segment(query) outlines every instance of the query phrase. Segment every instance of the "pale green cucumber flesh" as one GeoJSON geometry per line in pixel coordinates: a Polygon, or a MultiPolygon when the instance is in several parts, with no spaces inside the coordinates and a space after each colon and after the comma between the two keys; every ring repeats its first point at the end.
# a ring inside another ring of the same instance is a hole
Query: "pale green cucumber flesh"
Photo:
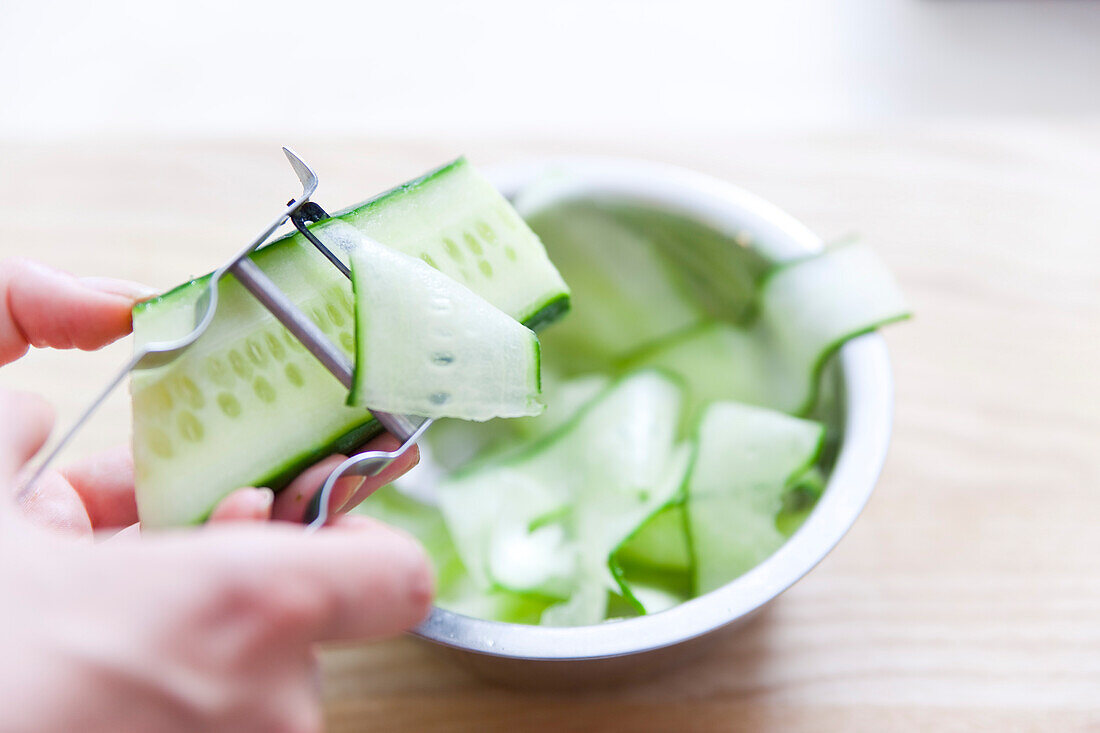
{"type": "Polygon", "coordinates": [[[687,464],[687,448],[674,446],[675,421],[680,409],[680,387],[660,374],[645,371],[614,384],[560,429],[520,453],[476,468],[444,483],[439,489],[440,504],[459,551],[476,582],[485,587],[563,598],[563,602],[547,610],[542,622],[556,625],[598,622],[603,616],[609,591],[617,592],[621,589],[609,566],[610,556],[635,527],[660,508],[679,490],[687,464]]]}
{"type": "Polygon", "coordinates": [[[570,317],[543,334],[547,354],[568,355],[559,365],[568,367],[569,374],[603,368],[614,359],[658,338],[680,330],[704,318],[705,314],[682,285],[669,276],[669,263],[652,241],[617,221],[614,216],[591,204],[572,202],[531,217],[531,225],[543,241],[550,256],[570,285],[574,308],[570,317]]]}
{"type": "Polygon", "coordinates": [[[746,326],[714,321],[693,327],[654,344],[626,361],[626,368],[658,367],[679,375],[688,386],[690,405],[685,423],[693,422],[705,405],[713,401],[736,401],[776,409],[796,415],[806,415],[816,404],[821,371],[827,359],[846,341],[886,324],[908,317],[908,310],[891,275],[868,247],[851,243],[777,268],[762,284],[756,321],[746,326]]]}
{"type": "Polygon", "coordinates": [[[435,570],[436,594],[435,605],[464,615],[515,623],[537,624],[543,612],[554,601],[535,595],[526,595],[498,589],[486,592],[472,581],[457,553],[439,509],[402,494],[391,486],[382,488],[356,509],[357,513],[373,517],[410,533],[419,539],[432,559],[435,570]]]}
{"type": "Polygon", "coordinates": [[[692,557],[689,543],[687,519],[683,503],[680,501],[661,510],[643,524],[623,545],[616,554],[616,561],[625,566],[635,565],[676,572],[687,572],[692,566],[692,557]]]}
{"type": "MultiPolygon", "coordinates": [[[[356,327],[356,368],[348,402],[391,413],[481,421],[499,417],[523,417],[541,413],[539,341],[533,332],[464,286],[420,260],[362,238],[352,251],[352,282],[355,295],[356,327]]],[[[354,237],[356,230],[341,222],[345,235],[354,237]]]]}
{"type": "MultiPolygon", "coordinates": [[[[537,329],[557,320],[570,308],[569,290],[536,236],[512,207],[465,158],[461,158],[355,206],[334,213],[332,219],[309,225],[316,234],[340,220],[393,249],[418,257],[464,285],[530,328],[537,329]]],[[[135,317],[147,309],[157,309],[206,287],[208,274],[135,306],[135,317]]],[[[294,245],[308,245],[302,234],[293,232],[259,249],[253,258],[294,245]]],[[[347,264],[347,252],[336,251],[337,255],[347,264]]]]}
{"type": "MultiPolygon", "coordinates": [[[[135,489],[142,523],[154,527],[202,521],[220,499],[239,486],[280,486],[300,470],[333,449],[346,448],[378,431],[366,409],[343,407],[346,391],[324,367],[233,279],[225,279],[219,287],[220,312],[200,341],[167,366],[134,372],[131,380],[134,420],[135,489]]],[[[296,245],[295,249],[255,257],[256,262],[333,340],[351,353],[353,319],[349,284],[322,256],[296,245]]],[[[194,316],[187,303],[144,309],[133,318],[136,344],[168,338],[194,316]]]]}
{"type": "MultiPolygon", "coordinates": [[[[380,430],[367,411],[343,406],[348,393],[231,277],[225,277],[219,285],[221,304],[209,331],[178,360],[160,369],[136,372],[133,377],[136,490],[142,522],[151,527],[201,522],[221,498],[239,486],[266,485],[277,489],[307,465],[331,452],[349,450],[380,430]]],[[[339,215],[362,232],[435,265],[448,274],[466,279],[470,288],[517,319],[544,323],[567,309],[568,291],[535,236],[487,181],[462,159],[339,215]],[[465,248],[451,256],[458,241],[465,248]]],[[[345,278],[297,233],[258,250],[250,258],[350,355],[354,347],[350,285],[345,278]]],[[[208,275],[134,307],[135,344],[171,339],[191,330],[195,302],[207,288],[208,275]]],[[[329,221],[314,226],[333,227],[329,221]]]]}
{"type": "Polygon", "coordinates": [[[819,423],[789,416],[778,411],[730,402],[716,402],[707,407],[699,424],[697,455],[688,478],[686,502],[695,569],[695,593],[703,594],[733,580],[754,567],[778,549],[786,538],[776,525],[776,518],[782,509],[784,493],[791,482],[816,462],[824,439],[824,427],[819,423]]]}

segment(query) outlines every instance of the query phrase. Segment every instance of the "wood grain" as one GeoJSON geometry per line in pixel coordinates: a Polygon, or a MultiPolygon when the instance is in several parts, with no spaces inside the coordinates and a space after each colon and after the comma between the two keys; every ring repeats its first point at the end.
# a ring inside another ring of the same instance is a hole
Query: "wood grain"
{"type": "MultiPolygon", "coordinates": [[[[326,711],[331,731],[403,730],[660,731],[1100,730],[1100,269],[1100,126],[991,125],[719,139],[527,141],[303,141],[297,149],[322,172],[321,202],[337,207],[464,151],[478,164],[525,155],[588,152],[634,155],[687,165],[732,180],[776,202],[831,239],[855,232],[874,244],[896,271],[918,315],[888,334],[897,377],[897,423],[890,460],[866,513],[836,551],[758,620],[690,667],[630,686],[571,694],[519,693],[487,686],[412,638],[324,653],[326,711]]],[[[111,274],[165,286],[208,269],[257,229],[293,188],[274,141],[175,142],[102,140],[53,146],[0,145],[0,254],[32,256],[84,274],[111,274]]],[[[66,418],[71,417],[126,351],[122,345],[94,355],[37,353],[0,374],[0,384],[45,391],[66,418]]],[[[126,438],[126,403],[120,398],[76,447],[85,452],[126,438]]]]}

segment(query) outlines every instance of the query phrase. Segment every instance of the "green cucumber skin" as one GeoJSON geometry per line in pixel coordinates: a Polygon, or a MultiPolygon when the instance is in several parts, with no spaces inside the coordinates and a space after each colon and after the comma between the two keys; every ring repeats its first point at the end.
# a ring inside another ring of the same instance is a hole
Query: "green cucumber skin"
{"type": "MultiPolygon", "coordinates": [[[[363,421],[338,435],[323,436],[308,449],[288,454],[249,483],[253,485],[264,485],[276,490],[281,489],[303,469],[334,452],[349,452],[383,431],[382,427],[365,411],[363,421]]],[[[451,174],[464,175],[467,164],[463,156],[453,161],[396,187],[361,204],[338,211],[331,219],[316,223],[322,227],[336,218],[371,216],[373,211],[393,204],[395,200],[416,194],[423,185],[451,174]]],[[[135,305],[132,311],[134,319],[149,318],[163,310],[190,306],[189,301],[210,285],[211,273],[172,288],[167,292],[135,305]]],[[[280,261],[287,256],[299,256],[300,249],[312,253],[312,247],[299,232],[291,232],[250,254],[250,259],[263,267],[280,261]]],[[[523,309],[527,311],[524,325],[540,327],[559,317],[569,309],[569,296],[567,292],[550,294],[545,303],[529,303],[523,309]]],[[[193,515],[179,521],[190,523],[201,522],[203,517],[193,515]]]]}
{"type": "Polygon", "coordinates": [[[332,454],[346,454],[360,447],[365,443],[383,432],[381,424],[371,416],[368,421],[341,435],[323,446],[302,453],[275,468],[265,477],[257,481],[260,485],[276,491],[283,488],[305,469],[332,454]]]}
{"type": "MultiPolygon", "coordinates": [[[[875,321],[862,328],[848,332],[828,343],[817,355],[809,371],[810,384],[805,401],[788,413],[797,417],[809,417],[818,401],[823,371],[830,359],[849,341],[865,334],[872,333],[885,326],[910,319],[912,315],[911,310],[897,315],[875,321]]],[[[722,325],[722,321],[716,319],[703,321],[656,340],[616,360],[612,367],[617,374],[625,374],[641,366],[651,367],[646,363],[649,358],[718,326],[722,325]]],[[[826,255],[853,243],[847,242],[804,257],[774,265],[760,279],[752,307],[752,319],[742,324],[729,324],[741,329],[749,329],[758,322],[759,304],[770,280],[778,274],[795,266],[826,255]]]]}
{"type": "MultiPolygon", "coordinates": [[[[342,209],[331,215],[334,218],[358,217],[408,194],[424,184],[469,164],[463,155],[454,160],[405,183],[390,189],[367,201],[342,209]]],[[[537,330],[559,319],[570,309],[570,298],[568,293],[562,293],[536,306],[517,320],[533,330],[537,330]]],[[[195,287],[205,287],[209,281],[212,273],[207,274],[181,284],[159,295],[134,305],[132,314],[136,316],[147,309],[162,306],[170,307],[170,303],[195,287]]],[[[278,256],[278,250],[294,240],[304,245],[304,236],[295,230],[263,246],[249,256],[254,261],[269,256],[278,256]]],[[[309,229],[325,225],[323,221],[309,225],[309,229]]]]}
{"type": "MultiPolygon", "coordinates": [[[[256,481],[257,485],[278,491],[284,488],[305,469],[332,454],[346,454],[358,448],[384,431],[380,423],[372,418],[365,423],[343,434],[321,447],[301,453],[276,467],[256,481]]],[[[209,519],[209,513],[194,520],[191,525],[201,525],[209,519]]]]}
{"type": "Polygon", "coordinates": [[[521,321],[527,327],[536,332],[560,319],[570,310],[571,300],[569,294],[560,294],[542,304],[533,314],[521,321]]]}
{"type": "MultiPolygon", "coordinates": [[[[394,187],[372,198],[353,206],[347,207],[331,215],[334,219],[349,215],[368,212],[385,202],[390,202],[417,187],[449,172],[460,166],[468,164],[465,157],[461,156],[454,160],[400,185],[394,187]]],[[[213,273],[207,274],[183,283],[159,295],[136,304],[133,308],[133,314],[137,315],[149,307],[154,307],[162,303],[169,303],[183,293],[197,286],[205,286],[213,273]]],[[[267,255],[269,250],[277,249],[292,238],[305,238],[295,230],[261,247],[249,256],[254,260],[258,257],[267,255]]],[[[314,222],[308,228],[318,225],[314,222]]]]}

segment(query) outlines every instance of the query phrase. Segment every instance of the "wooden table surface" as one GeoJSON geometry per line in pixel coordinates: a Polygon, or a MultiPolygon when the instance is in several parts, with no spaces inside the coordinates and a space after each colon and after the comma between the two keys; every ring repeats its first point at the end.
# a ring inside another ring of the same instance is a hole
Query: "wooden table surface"
{"type": "MultiPolygon", "coordinates": [[[[570,694],[519,693],[487,686],[413,638],[328,651],[323,656],[330,731],[390,730],[659,731],[686,730],[1100,730],[1100,126],[990,124],[687,140],[487,141],[291,141],[323,176],[318,200],[335,209],[464,151],[477,163],[551,153],[621,153],[683,164],[726,178],[773,200],[829,239],[856,233],[876,247],[897,272],[917,318],[887,332],[898,384],[896,431],[886,470],[864,515],[834,553],[755,622],[688,668],[630,686],[570,694]]],[[[126,276],[164,287],[213,267],[255,232],[294,189],[276,140],[186,142],[99,140],[76,144],[0,146],[0,254],[32,256],[79,273],[126,276]]],[[[96,354],[36,353],[0,373],[0,384],[47,392],[67,421],[126,353],[125,343],[96,354]]],[[[75,448],[85,452],[126,439],[127,405],[117,398],[75,448]]]]}

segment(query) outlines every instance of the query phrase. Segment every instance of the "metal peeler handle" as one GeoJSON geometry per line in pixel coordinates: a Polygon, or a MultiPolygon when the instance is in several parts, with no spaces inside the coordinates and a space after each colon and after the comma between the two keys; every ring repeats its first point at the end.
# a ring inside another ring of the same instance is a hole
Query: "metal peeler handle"
{"type": "Polygon", "coordinates": [[[293,152],[284,147],[283,151],[304,188],[298,200],[291,200],[280,214],[255,238],[229,261],[212,273],[206,289],[196,302],[193,330],[176,339],[146,344],[135,352],[129,361],[115,375],[53,447],[17,494],[18,500],[25,497],[61,452],[107,398],[123,381],[130,372],[137,369],[152,368],[170,363],[199,338],[208,328],[214,317],[218,302],[218,283],[229,270],[245,259],[293,214],[307,202],[317,188],[318,179],[314,172],[293,152]]]}

